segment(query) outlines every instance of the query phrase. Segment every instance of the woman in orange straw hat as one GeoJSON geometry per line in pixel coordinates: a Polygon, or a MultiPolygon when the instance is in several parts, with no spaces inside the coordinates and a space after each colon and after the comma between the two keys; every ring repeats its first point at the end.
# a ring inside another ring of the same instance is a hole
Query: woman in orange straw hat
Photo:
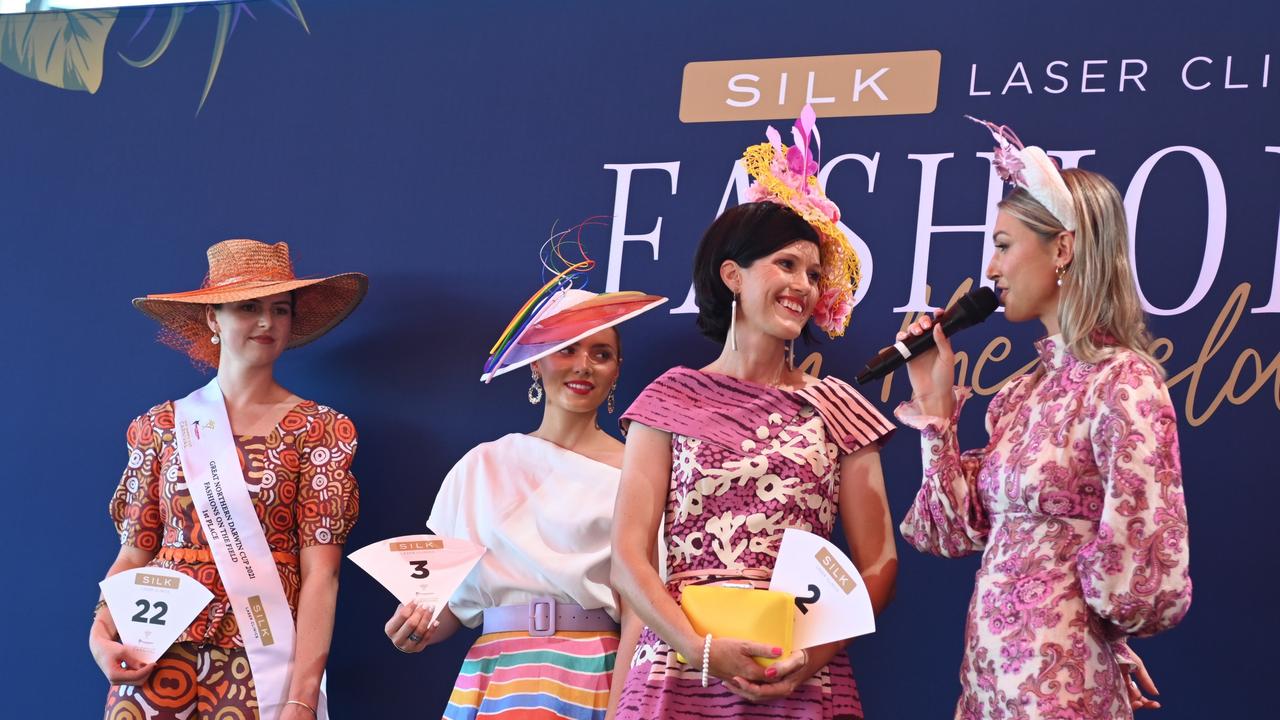
{"type": "Polygon", "coordinates": [[[294,276],[287,245],[239,239],[220,242],[208,249],[209,274],[200,290],[136,298],[133,305],[162,324],[161,340],[218,373],[209,384],[182,400],[160,403],[133,421],[126,436],[130,459],[109,508],[123,545],[107,576],[144,566],[172,569],[196,579],[214,596],[159,660],[145,665],[120,642],[114,618],[102,601],[95,612],[89,642],[94,658],[112,685],[106,704],[106,718],[253,718],[293,720],[327,716],[321,684],[332,632],[342,546],[358,515],[358,488],[349,468],[358,441],[352,420],[330,408],[295,395],[275,381],[273,364],[284,350],[310,342],[337,325],[360,303],[367,289],[367,277],[356,272],[309,280],[294,276]],[[233,558],[225,540],[230,526],[243,552],[233,558]],[[242,598],[253,598],[264,620],[249,616],[242,598]],[[242,632],[243,627],[269,622],[271,633],[242,632]]]}

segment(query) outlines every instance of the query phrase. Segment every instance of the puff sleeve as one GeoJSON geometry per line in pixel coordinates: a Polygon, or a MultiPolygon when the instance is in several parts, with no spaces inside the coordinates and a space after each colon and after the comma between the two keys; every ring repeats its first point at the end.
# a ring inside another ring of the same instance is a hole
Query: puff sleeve
{"type": "MultiPolygon", "coordinates": [[[[970,388],[955,388],[955,408],[950,419],[924,415],[917,401],[904,402],[894,413],[901,422],[920,431],[924,472],[921,487],[899,529],[905,539],[919,551],[950,558],[959,557],[984,550],[991,523],[977,490],[978,473],[986,455],[986,448],[964,452],[959,449],[957,430],[958,418],[971,393],[970,388]]],[[[993,410],[998,412],[998,403],[993,400],[987,421],[987,429],[990,434],[993,410]]]]}
{"type": "Polygon", "coordinates": [[[358,443],[355,426],[349,417],[322,405],[321,412],[306,418],[307,427],[299,432],[301,473],[298,485],[298,498],[295,511],[300,544],[303,548],[316,545],[344,544],[359,515],[359,493],[357,481],[350,468],[358,443]]]}
{"type": "Polygon", "coordinates": [[[160,491],[160,445],[158,433],[173,428],[173,416],[171,407],[160,406],[136,418],[130,423],[126,435],[127,463],[109,506],[109,511],[122,545],[134,547],[152,553],[159,552],[163,533],[160,491]]]}
{"type": "Polygon", "coordinates": [[[1104,480],[1103,508],[1096,537],[1078,550],[1077,565],[1086,602],[1095,612],[1125,634],[1143,636],[1162,631],[1180,622],[1191,602],[1187,513],[1183,488],[1175,412],[1166,387],[1155,369],[1137,357],[1120,358],[1100,377],[1094,388],[1095,404],[1089,428],[1095,461],[1104,480]]]}

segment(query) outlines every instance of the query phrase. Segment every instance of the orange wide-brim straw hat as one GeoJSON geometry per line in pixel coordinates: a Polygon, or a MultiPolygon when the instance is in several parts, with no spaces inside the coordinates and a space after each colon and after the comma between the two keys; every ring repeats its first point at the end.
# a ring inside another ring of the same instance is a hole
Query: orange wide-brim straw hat
{"type": "Polygon", "coordinates": [[[161,324],[160,341],[188,355],[196,364],[212,368],[218,366],[219,346],[212,343],[204,306],[255,299],[285,292],[293,292],[294,312],[290,338],[285,348],[294,348],[313,341],[336,326],[358,306],[367,292],[367,275],[353,272],[318,278],[299,278],[295,275],[286,242],[269,244],[249,239],[229,239],[211,246],[207,252],[209,271],[200,289],[185,292],[153,294],[134,299],[132,305],[161,324]]]}

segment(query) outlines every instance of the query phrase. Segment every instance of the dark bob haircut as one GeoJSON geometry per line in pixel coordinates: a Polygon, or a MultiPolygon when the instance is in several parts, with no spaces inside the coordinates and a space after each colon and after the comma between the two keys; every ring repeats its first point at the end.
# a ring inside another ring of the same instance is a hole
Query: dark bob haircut
{"type": "MultiPolygon", "coordinates": [[[[697,325],[704,336],[721,344],[725,343],[730,323],[730,314],[733,295],[720,277],[720,267],[727,260],[732,260],[742,267],[749,267],[758,259],[769,255],[799,240],[807,240],[822,248],[816,230],[799,215],[788,207],[770,202],[755,202],[742,204],[725,211],[704,233],[694,258],[693,278],[696,301],[699,309],[697,325]]],[[[812,337],[807,324],[802,334],[808,342],[812,337]]]]}

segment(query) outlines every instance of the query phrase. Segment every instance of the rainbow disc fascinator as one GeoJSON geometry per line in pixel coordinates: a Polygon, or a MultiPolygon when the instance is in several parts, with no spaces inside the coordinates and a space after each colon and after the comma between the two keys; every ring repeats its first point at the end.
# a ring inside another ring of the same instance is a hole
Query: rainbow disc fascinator
{"type": "Polygon", "coordinates": [[[814,228],[820,236],[822,256],[822,277],[819,284],[820,296],[813,315],[814,323],[832,338],[841,337],[848,326],[855,292],[860,280],[860,267],[857,254],[838,225],[840,218],[839,208],[827,198],[817,179],[820,162],[820,135],[816,126],[816,115],[811,105],[806,105],[792,127],[793,146],[782,145],[780,133],[770,125],[765,132],[768,142],[748,147],[743,156],[746,170],[754,181],[748,188],[746,199],[751,202],[770,202],[786,206],[795,211],[814,228]],[[817,151],[816,158],[810,149],[811,141],[817,151]]]}
{"type": "Polygon", "coordinates": [[[1009,127],[982,120],[966,115],[968,119],[987,128],[997,142],[992,161],[998,175],[1004,182],[1024,189],[1056,218],[1066,230],[1074,232],[1078,226],[1072,197],[1057,165],[1040,147],[1024,145],[1009,127]]]}
{"type": "Polygon", "coordinates": [[[663,304],[669,298],[632,291],[597,293],[586,290],[586,273],[595,267],[595,261],[586,255],[582,242],[582,232],[590,227],[608,225],[599,217],[593,217],[574,227],[552,235],[543,246],[540,255],[545,277],[551,276],[522,306],[505,328],[491,349],[480,380],[487,383],[497,376],[530,364],[609,327],[613,327],[663,304]]]}

